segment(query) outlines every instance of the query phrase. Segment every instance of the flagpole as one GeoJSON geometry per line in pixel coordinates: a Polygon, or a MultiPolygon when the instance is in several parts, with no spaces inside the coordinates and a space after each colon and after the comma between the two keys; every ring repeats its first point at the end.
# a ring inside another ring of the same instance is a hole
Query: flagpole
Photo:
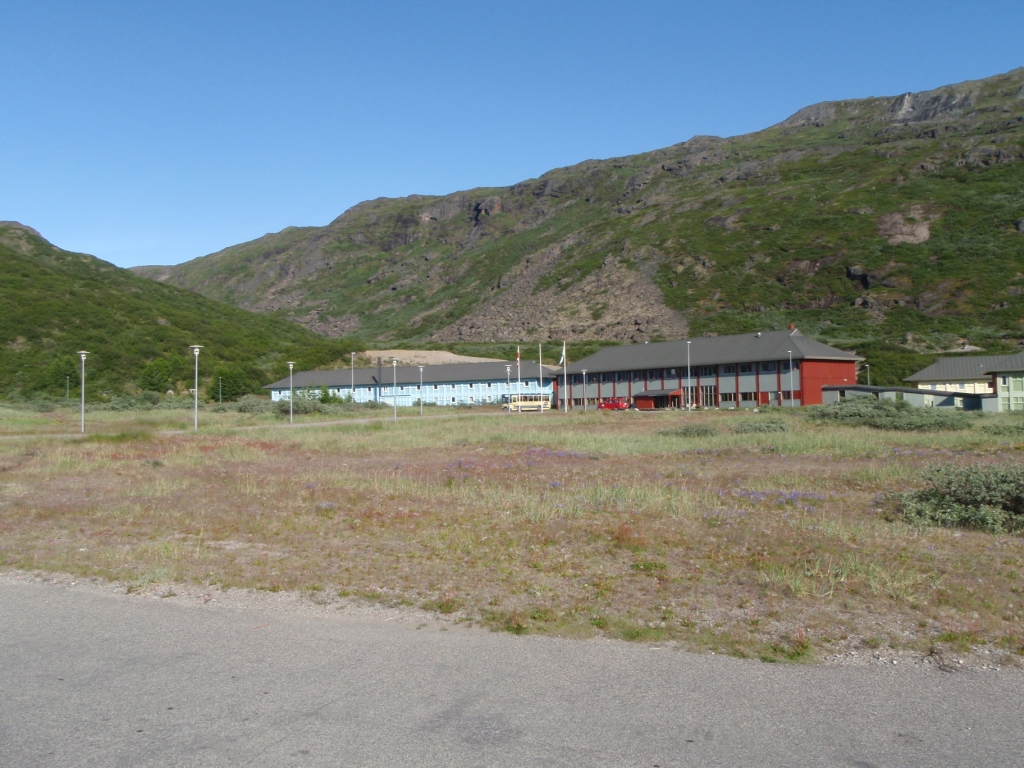
{"type": "MultiPolygon", "coordinates": [[[[538,343],[538,362],[539,384],[540,393],[543,398],[543,394],[543,379],[542,356],[542,343],[538,343]]],[[[541,406],[541,413],[543,413],[543,409],[541,406]]]]}
{"type": "Polygon", "coordinates": [[[521,386],[521,366],[520,359],[521,357],[520,348],[517,344],[517,384],[518,406],[518,410],[521,415],[522,411],[521,386]]]}
{"type": "Polygon", "coordinates": [[[568,409],[568,395],[569,393],[567,383],[567,363],[566,342],[563,340],[563,352],[562,356],[563,368],[563,388],[564,392],[563,399],[563,405],[564,411],[567,415],[568,409]]]}

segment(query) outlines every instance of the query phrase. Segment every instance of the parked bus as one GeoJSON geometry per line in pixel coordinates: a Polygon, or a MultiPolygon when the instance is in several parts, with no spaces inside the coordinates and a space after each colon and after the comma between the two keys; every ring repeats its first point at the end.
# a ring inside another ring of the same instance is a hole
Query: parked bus
{"type": "Polygon", "coordinates": [[[551,406],[551,402],[550,395],[542,394],[511,394],[513,395],[502,395],[502,409],[510,411],[536,411],[540,412],[550,410],[551,406]]]}

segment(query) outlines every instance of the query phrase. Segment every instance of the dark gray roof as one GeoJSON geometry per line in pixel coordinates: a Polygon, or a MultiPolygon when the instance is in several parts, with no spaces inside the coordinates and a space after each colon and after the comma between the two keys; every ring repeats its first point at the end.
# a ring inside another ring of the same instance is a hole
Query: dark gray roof
{"type": "Polygon", "coordinates": [[[964,356],[941,358],[931,365],[920,371],[905,378],[904,381],[913,382],[970,380],[987,378],[986,374],[1015,355],[989,355],[987,356],[964,356]]]}
{"type": "Polygon", "coordinates": [[[1010,372],[1015,372],[1024,371],[1024,352],[1013,355],[1007,356],[1001,361],[991,366],[986,370],[993,373],[1010,372]]]}
{"type": "MultiPolygon", "coordinates": [[[[690,366],[788,360],[791,351],[793,360],[829,360],[854,362],[864,359],[856,355],[804,337],[798,330],[783,330],[715,337],[701,337],[690,340],[690,366]]],[[[570,365],[568,369],[570,373],[579,373],[585,368],[589,372],[603,372],[687,366],[687,340],[638,344],[603,348],[592,355],[570,365]]]]}
{"type": "Polygon", "coordinates": [[[998,396],[990,393],[970,393],[954,391],[934,390],[894,386],[872,386],[861,384],[846,384],[842,385],[822,385],[822,391],[854,391],[875,393],[898,392],[921,395],[926,394],[974,398],[994,398],[998,396]]]}
{"type": "MultiPolygon", "coordinates": [[[[509,361],[446,364],[442,365],[424,366],[422,381],[426,384],[471,381],[494,381],[505,380],[507,376],[506,366],[511,366],[511,377],[514,382],[518,378],[515,360],[509,361]]],[[[293,387],[298,388],[328,387],[335,388],[352,386],[352,370],[347,368],[331,370],[295,371],[293,377],[293,387]]],[[[420,380],[419,366],[398,366],[393,373],[391,364],[389,360],[382,368],[382,385],[389,386],[396,375],[398,385],[418,384],[420,380]]],[[[374,386],[378,370],[376,366],[354,368],[355,386],[374,386]]],[[[522,360],[520,366],[522,380],[536,380],[538,376],[538,366],[536,361],[522,360]]],[[[290,383],[287,376],[280,380],[264,386],[265,389],[287,389],[290,383]]],[[[544,365],[544,378],[553,378],[559,369],[544,365]]]]}

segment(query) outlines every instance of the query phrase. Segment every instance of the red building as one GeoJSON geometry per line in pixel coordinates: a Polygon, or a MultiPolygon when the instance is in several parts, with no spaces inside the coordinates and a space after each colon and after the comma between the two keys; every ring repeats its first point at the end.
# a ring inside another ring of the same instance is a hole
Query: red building
{"type": "Polygon", "coordinates": [[[689,406],[730,408],[772,405],[789,406],[821,404],[823,386],[857,384],[857,363],[863,359],[856,355],[807,338],[793,327],[786,330],[608,347],[567,367],[566,380],[560,378],[558,396],[560,407],[568,395],[570,408],[597,403],[612,397],[627,398],[641,409],[689,406]]]}

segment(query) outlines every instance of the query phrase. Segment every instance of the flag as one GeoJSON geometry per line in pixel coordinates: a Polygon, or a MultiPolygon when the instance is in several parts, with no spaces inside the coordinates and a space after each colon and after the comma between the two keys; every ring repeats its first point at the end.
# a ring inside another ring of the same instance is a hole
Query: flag
{"type": "Polygon", "coordinates": [[[516,360],[517,368],[519,367],[520,363],[520,348],[521,347],[517,346],[517,353],[516,360]]]}
{"type": "Polygon", "coordinates": [[[563,345],[562,354],[558,364],[561,365],[565,364],[566,358],[566,344],[563,340],[563,345]]]}

